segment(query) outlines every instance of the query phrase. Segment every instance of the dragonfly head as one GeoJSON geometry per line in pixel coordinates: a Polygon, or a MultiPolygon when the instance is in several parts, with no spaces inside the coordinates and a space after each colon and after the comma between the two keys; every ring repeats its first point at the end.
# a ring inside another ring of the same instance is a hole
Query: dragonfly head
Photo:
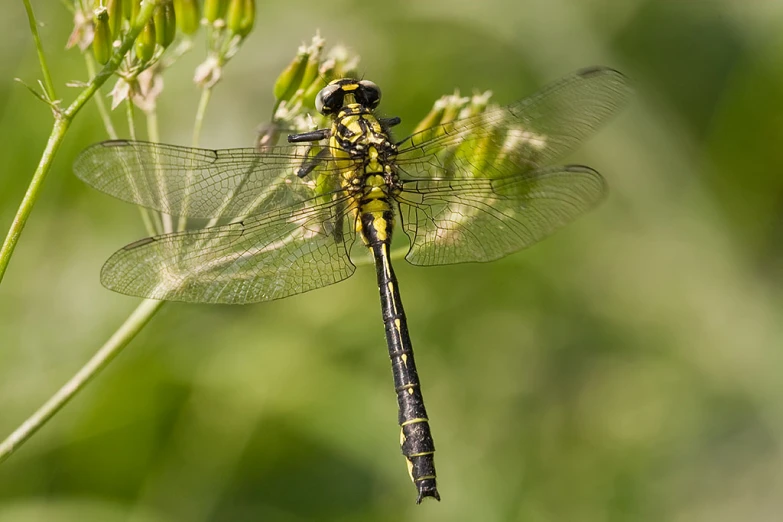
{"type": "Polygon", "coordinates": [[[374,83],[368,80],[343,79],[339,79],[331,82],[317,94],[315,102],[316,109],[323,115],[329,115],[338,113],[345,106],[351,104],[357,104],[369,110],[374,110],[378,105],[381,98],[381,92],[379,87],[374,83]]]}

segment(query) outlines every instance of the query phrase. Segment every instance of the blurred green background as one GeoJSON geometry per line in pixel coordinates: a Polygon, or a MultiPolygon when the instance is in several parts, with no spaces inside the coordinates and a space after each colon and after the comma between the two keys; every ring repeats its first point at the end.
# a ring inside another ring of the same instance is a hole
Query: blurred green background
{"type": "MultiPolygon", "coordinates": [[[[605,205],[540,245],[492,264],[423,268],[396,263],[436,442],[441,501],[418,505],[398,447],[396,410],[373,270],[365,266],[344,283],[281,301],[244,307],[169,304],[105,372],[0,468],[0,521],[307,521],[694,521],[779,520],[783,509],[783,118],[783,4],[779,2],[608,0],[367,1],[350,0],[274,2],[259,1],[257,28],[227,68],[209,109],[201,144],[211,147],[250,146],[257,124],[269,118],[274,78],[318,27],[329,44],[345,43],[362,57],[360,71],[384,90],[383,112],[403,117],[400,138],[428,111],[434,99],[453,90],[492,89],[498,102],[511,102],[580,67],[603,63],[629,75],[638,91],[629,110],[567,160],[591,165],[606,175],[612,191],[605,205]]],[[[70,165],[81,148],[106,137],[92,102],[69,133],[0,288],[0,438],[11,432],[85,362],[139,302],[101,288],[98,276],[103,261],[118,247],[146,235],[136,209],[87,188],[72,175],[70,165]]],[[[21,2],[9,2],[0,18],[0,225],[7,230],[49,134],[52,114],[12,78],[33,82],[41,75],[21,2]]],[[[199,92],[191,83],[193,68],[205,56],[199,45],[166,76],[160,111],[163,140],[187,145],[199,92]]],[[[79,52],[65,50],[71,18],[58,2],[35,2],[59,95],[73,99],[65,83],[87,78],[79,52]]]]}

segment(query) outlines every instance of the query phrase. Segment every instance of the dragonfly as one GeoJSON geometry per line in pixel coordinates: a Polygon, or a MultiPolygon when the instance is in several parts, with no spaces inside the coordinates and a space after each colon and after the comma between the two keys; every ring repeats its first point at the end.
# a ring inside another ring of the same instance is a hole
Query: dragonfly
{"type": "Polygon", "coordinates": [[[279,299],[330,285],[350,277],[357,268],[350,256],[357,237],[374,262],[398,408],[401,450],[417,492],[417,503],[428,497],[439,500],[434,459],[434,445],[390,249],[396,223],[410,240],[405,260],[419,266],[492,261],[535,244],[598,204],[608,190],[604,178],[590,167],[574,164],[554,166],[625,106],[631,91],[625,75],[604,66],[578,71],[515,103],[437,125],[395,142],[390,129],[401,121],[376,115],[382,90],[370,80],[344,78],[330,82],[316,95],[316,110],[331,119],[328,128],[288,136],[288,143],[259,150],[250,148],[213,150],[137,141],[115,140],[96,144],[83,151],[74,164],[75,174],[91,186],[114,197],[171,216],[200,221],[199,227],[152,236],[129,244],[111,256],[101,270],[101,284],[114,291],[137,297],[197,303],[245,304],[279,299]]]}

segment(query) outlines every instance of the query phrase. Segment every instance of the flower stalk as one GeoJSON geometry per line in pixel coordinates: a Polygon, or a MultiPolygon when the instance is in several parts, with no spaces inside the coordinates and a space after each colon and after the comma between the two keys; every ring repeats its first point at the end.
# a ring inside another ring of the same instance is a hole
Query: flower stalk
{"type": "MultiPolygon", "coordinates": [[[[133,45],[135,40],[144,26],[152,17],[155,5],[150,2],[144,4],[137,18],[119,47],[115,49],[106,65],[101,69],[68,107],[64,110],[58,109],[58,101],[53,98],[54,90],[52,85],[47,86],[51,81],[41,47],[39,39],[35,37],[39,51],[39,56],[44,72],[46,91],[54,112],[54,123],[44,151],[0,250],[0,281],[1,283],[13,253],[32,210],[40,194],[43,182],[50,169],[56,154],[74,117],[118,68],[124,56],[133,45]]],[[[38,26],[31,8],[27,10],[31,28],[38,26]]],[[[29,7],[29,0],[25,0],[25,4],[29,7]]],[[[37,28],[33,34],[37,35],[37,28]]]]}

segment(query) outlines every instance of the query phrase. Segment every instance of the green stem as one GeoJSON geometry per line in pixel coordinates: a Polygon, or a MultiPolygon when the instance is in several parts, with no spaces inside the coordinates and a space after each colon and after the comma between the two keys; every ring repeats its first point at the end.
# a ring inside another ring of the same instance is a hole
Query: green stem
{"type": "Polygon", "coordinates": [[[115,71],[143,28],[152,16],[156,6],[154,2],[144,2],[136,23],[124,38],[121,46],[115,50],[109,62],[97,74],[71,104],[68,108],[56,115],[52,130],[41,158],[0,250],[0,282],[1,282],[22,232],[40,192],[41,186],[52,165],[54,157],[62,142],[73,118],[115,71]]]}
{"type": "MultiPolygon", "coordinates": [[[[160,143],[159,127],[156,107],[154,105],[153,108],[145,111],[147,131],[147,139],[152,142],[160,143]]],[[[161,231],[164,233],[174,232],[172,216],[164,213],[160,213],[156,214],[161,222],[161,231]]],[[[167,193],[165,189],[161,186],[160,193],[164,198],[167,193]]],[[[157,177],[159,183],[163,183],[164,177],[162,174],[157,177]]]]}
{"type": "Polygon", "coordinates": [[[128,130],[129,136],[131,140],[135,141],[136,139],[135,121],[133,103],[129,97],[125,102],[126,110],[126,114],[128,130]]]}
{"type": "Polygon", "coordinates": [[[164,301],[144,300],[134,311],[123,324],[86,364],[41,407],[2,442],[0,442],[0,463],[6,459],[61,409],[94,377],[114,359],[120,352],[138,333],[149,321],[152,317],[163,305],[164,301]]]}
{"type": "MultiPolygon", "coordinates": [[[[194,127],[192,137],[192,147],[198,147],[200,140],[200,136],[207,108],[211,97],[212,87],[204,87],[201,94],[194,123],[194,127]]],[[[185,230],[187,221],[186,217],[189,203],[189,194],[187,191],[184,196],[182,207],[182,214],[179,219],[177,229],[179,231],[185,230]]],[[[192,171],[187,171],[185,187],[192,187],[192,171]]]]}
{"type": "MultiPolygon", "coordinates": [[[[149,209],[139,206],[138,208],[143,223],[147,232],[151,236],[157,235],[156,234],[159,229],[157,221],[153,221],[152,213],[149,209]]],[[[128,131],[130,139],[134,141],[136,140],[136,132],[133,103],[129,97],[125,102],[128,131]]]]}
{"type": "Polygon", "coordinates": [[[54,86],[46,60],[42,44],[38,30],[38,25],[29,0],[23,0],[27,14],[31,32],[34,40],[44,80],[44,87],[50,102],[53,102],[57,99],[54,86]]]}
{"type": "Polygon", "coordinates": [[[70,119],[57,118],[38,165],[3,244],[0,250],[0,281],[1,281],[8,263],[31,211],[38,197],[44,179],[62,142],[70,123],[70,119]]]}
{"type": "Polygon", "coordinates": [[[208,105],[211,97],[212,87],[205,87],[202,91],[195,119],[192,140],[192,147],[198,147],[200,140],[200,136],[202,129],[206,111],[208,105]]]}
{"type": "MultiPolygon", "coordinates": [[[[110,139],[114,140],[118,139],[118,135],[113,125],[109,111],[103,98],[99,95],[94,97],[98,111],[107,133],[110,139]]],[[[91,78],[95,76],[95,61],[91,54],[87,53],[84,53],[87,68],[89,77],[91,78]]]]}

